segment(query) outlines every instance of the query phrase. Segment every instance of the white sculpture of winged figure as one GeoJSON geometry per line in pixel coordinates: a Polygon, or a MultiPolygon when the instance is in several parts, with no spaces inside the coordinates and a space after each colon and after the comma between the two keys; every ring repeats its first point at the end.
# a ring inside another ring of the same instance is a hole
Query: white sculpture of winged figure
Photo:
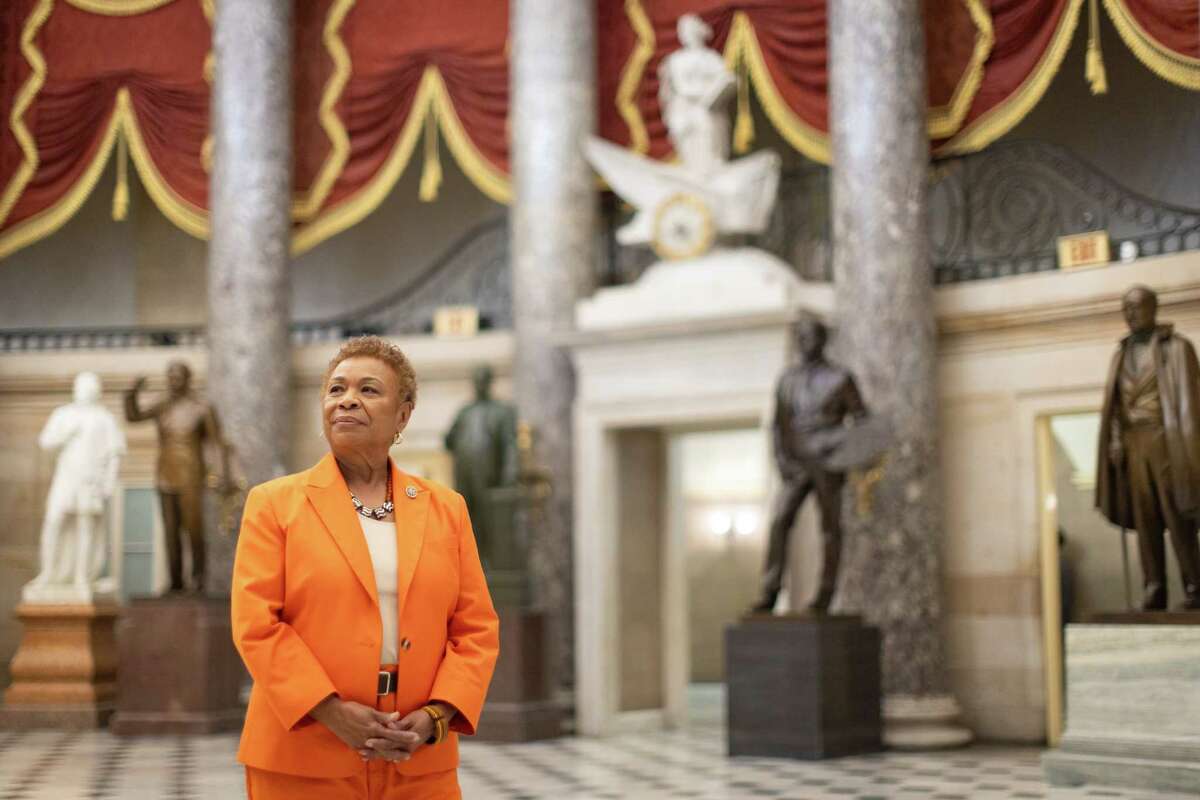
{"type": "Polygon", "coordinates": [[[715,234],[761,233],[765,228],[775,201],[781,163],[778,154],[764,150],[736,160],[729,161],[730,127],[729,102],[736,96],[736,78],[719,53],[706,45],[713,32],[697,15],[687,13],[679,18],[677,28],[682,47],[665,58],[659,68],[661,112],[679,163],[658,162],[596,137],[589,137],[584,150],[589,161],[618,195],[638,210],[633,219],[616,233],[619,242],[629,245],[659,242],[664,208],[682,196],[690,205],[702,208],[715,234]]]}
{"type": "Polygon", "coordinates": [[[126,449],[125,438],[114,416],[100,404],[101,384],[97,374],[85,371],[75,377],[73,403],[54,409],[39,437],[39,446],[46,451],[58,451],[58,459],[47,497],[40,549],[40,573],[24,589],[22,598],[28,602],[90,602],[98,586],[108,547],[107,508],[116,488],[120,460],[126,449]]]}

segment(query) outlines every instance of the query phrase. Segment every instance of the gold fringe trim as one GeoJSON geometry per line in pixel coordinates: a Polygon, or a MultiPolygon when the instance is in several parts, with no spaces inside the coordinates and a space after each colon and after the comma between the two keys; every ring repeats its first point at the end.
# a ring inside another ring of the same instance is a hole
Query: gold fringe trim
{"type": "Polygon", "coordinates": [[[1106,73],[1103,61],[1100,42],[1098,0],[1088,0],[1089,6],[1089,34],[1085,59],[1085,79],[1089,82],[1090,90],[1093,95],[1107,94],[1107,84],[1106,73]]]}
{"type": "Polygon", "coordinates": [[[780,95],[768,70],[750,20],[744,11],[737,11],[734,16],[730,33],[725,47],[725,59],[728,64],[744,63],[749,72],[751,83],[768,118],[781,135],[797,150],[812,160],[827,164],[830,160],[829,138],[827,134],[809,125],[793,112],[780,95]]]}
{"type": "Polygon", "coordinates": [[[122,221],[127,218],[129,202],[128,169],[128,149],[125,138],[118,133],[116,142],[117,150],[117,169],[116,184],[113,197],[112,216],[115,221],[122,221]]]}
{"type": "Polygon", "coordinates": [[[1123,40],[1143,64],[1164,79],[1190,90],[1200,91],[1200,59],[1191,57],[1166,48],[1151,37],[1129,10],[1124,0],[1104,0],[1105,8],[1123,40]]]}
{"type": "Polygon", "coordinates": [[[209,233],[208,213],[178,195],[158,170],[146,146],[135,115],[128,89],[123,87],[117,92],[117,113],[122,135],[128,139],[130,155],[142,183],[151,198],[162,213],[180,229],[197,238],[207,238],[209,233]]]}
{"type": "Polygon", "coordinates": [[[748,71],[743,64],[737,71],[737,100],[736,119],[733,134],[733,147],[736,154],[744,154],[748,152],[753,143],[755,136],[753,116],[750,107],[750,92],[748,71]]]}
{"type": "Polygon", "coordinates": [[[292,215],[295,220],[301,222],[312,219],[324,203],[348,160],[350,149],[349,137],[342,121],[335,111],[335,107],[351,75],[352,67],[350,55],[340,35],[340,28],[356,0],[337,0],[331,7],[323,28],[323,42],[333,62],[334,67],[324,89],[319,107],[319,118],[330,144],[330,150],[306,196],[293,200],[292,215]]]}
{"type": "Polygon", "coordinates": [[[114,109],[93,159],[74,186],[55,204],[6,231],[0,235],[0,260],[9,255],[52,234],[64,225],[79,209],[95,187],[107,162],[121,123],[118,112],[114,109]]]}
{"type": "Polygon", "coordinates": [[[630,132],[630,150],[644,154],[649,150],[649,135],[636,101],[637,94],[647,65],[654,55],[656,41],[652,25],[640,0],[625,0],[626,15],[637,37],[637,43],[631,56],[622,71],[616,97],[616,105],[630,132]]]}
{"type": "Polygon", "coordinates": [[[298,255],[356,224],[382,204],[410,162],[429,115],[434,115],[449,150],[465,174],[485,195],[499,203],[508,203],[511,199],[511,185],[507,176],[492,165],[478,150],[467,134],[453,106],[441,74],[434,65],[429,65],[422,76],[410,113],[389,156],[374,177],[355,195],[300,227],[292,237],[292,254],[298,255]]]}
{"type": "MultiPolygon", "coordinates": [[[[212,89],[215,73],[215,56],[212,49],[212,30],[214,22],[215,12],[214,0],[200,0],[201,9],[210,26],[210,40],[209,49],[205,57],[202,69],[203,77],[209,87],[211,108],[212,89]]],[[[201,165],[206,173],[211,173],[214,143],[210,123],[210,128],[206,135],[201,148],[201,165]]]]}
{"type": "Polygon", "coordinates": [[[933,107],[929,110],[928,127],[930,139],[947,139],[959,131],[983,80],[986,62],[990,56],[994,43],[995,36],[992,17],[983,0],[963,0],[977,30],[974,49],[966,70],[960,79],[948,105],[933,107]]]}
{"type": "Polygon", "coordinates": [[[1038,63],[1023,83],[1013,94],[935,150],[935,155],[942,156],[978,151],[1006,133],[1024,118],[1043,96],[1054,76],[1060,68],[1078,23],[1082,0],[1067,0],[1057,28],[1038,63]]]}
{"type": "Polygon", "coordinates": [[[66,0],[67,4],[81,10],[96,14],[112,16],[129,16],[148,12],[169,4],[176,0],[66,0]]]}
{"type": "Polygon", "coordinates": [[[24,120],[24,115],[44,84],[47,66],[44,58],[35,41],[37,35],[52,11],[53,0],[41,0],[32,11],[23,28],[20,39],[20,48],[31,68],[31,74],[18,92],[10,116],[10,127],[23,155],[23,161],[14,174],[0,199],[0,227],[4,224],[28,183],[36,172],[40,162],[36,143],[24,120]]]}
{"type": "Polygon", "coordinates": [[[438,122],[436,113],[432,111],[425,115],[424,152],[424,163],[418,193],[420,201],[428,203],[437,199],[443,175],[438,152],[438,122]]]}

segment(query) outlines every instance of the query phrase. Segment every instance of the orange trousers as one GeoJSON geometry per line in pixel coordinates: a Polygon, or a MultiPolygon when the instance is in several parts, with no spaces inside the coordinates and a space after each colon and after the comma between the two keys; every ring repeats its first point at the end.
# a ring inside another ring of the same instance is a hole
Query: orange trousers
{"type": "MultiPolygon", "coordinates": [[[[455,769],[422,775],[406,776],[398,773],[391,761],[372,760],[363,763],[361,773],[345,778],[315,778],[291,775],[246,766],[246,786],[248,800],[462,800],[455,769]]],[[[379,697],[377,705],[378,710],[393,711],[395,704],[395,694],[379,697]]]]}

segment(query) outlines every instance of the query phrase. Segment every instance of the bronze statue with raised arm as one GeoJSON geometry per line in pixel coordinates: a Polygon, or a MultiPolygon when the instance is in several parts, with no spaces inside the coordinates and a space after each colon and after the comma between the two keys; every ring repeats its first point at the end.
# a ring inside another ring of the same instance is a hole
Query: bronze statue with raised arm
{"type": "Polygon", "coordinates": [[[143,406],[138,398],[147,378],[139,377],[125,395],[125,417],[130,422],[155,420],[159,438],[159,450],[156,471],[156,486],[160,500],[170,575],[170,592],[181,592],[185,590],[182,559],[182,538],[185,530],[190,544],[192,589],[198,593],[204,591],[206,560],[203,502],[207,473],[205,451],[212,453],[209,460],[218,461],[214,472],[222,483],[230,476],[228,450],[221,437],[216,415],[212,407],[191,389],[191,370],[184,362],[174,361],[167,368],[167,394],[149,406],[143,406]]]}
{"type": "Polygon", "coordinates": [[[1122,300],[1123,313],[1130,332],[1120,343],[1110,365],[1101,420],[1095,504],[1113,524],[1137,530],[1144,582],[1142,610],[1165,610],[1168,605],[1164,529],[1169,530],[1184,586],[1183,610],[1200,610],[1200,547],[1197,536],[1197,522],[1200,511],[1200,366],[1192,343],[1167,324],[1157,323],[1157,295],[1150,289],[1141,285],[1130,288],[1122,300]]]}
{"type": "Polygon", "coordinates": [[[841,498],[847,472],[834,456],[847,445],[847,422],[862,420],[867,413],[851,372],[827,360],[824,353],[828,329],[813,317],[804,317],[794,328],[799,360],[785,371],[778,381],[773,429],[774,457],[783,482],[773,512],[760,601],[751,611],[770,614],[776,602],[786,569],[788,542],[797,514],[809,494],[815,490],[820,511],[824,554],[819,591],[808,608],[819,613],[829,609],[836,586],[842,543],[841,498]]]}

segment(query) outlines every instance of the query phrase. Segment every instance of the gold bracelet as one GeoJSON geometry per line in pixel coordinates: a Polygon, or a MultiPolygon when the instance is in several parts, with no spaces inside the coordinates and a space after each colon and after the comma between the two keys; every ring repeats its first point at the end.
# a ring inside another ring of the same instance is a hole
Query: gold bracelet
{"type": "Polygon", "coordinates": [[[439,744],[445,739],[447,731],[447,725],[444,715],[435,707],[427,704],[420,709],[428,714],[433,722],[434,726],[434,732],[430,739],[425,742],[428,744],[435,745],[439,744]]]}

